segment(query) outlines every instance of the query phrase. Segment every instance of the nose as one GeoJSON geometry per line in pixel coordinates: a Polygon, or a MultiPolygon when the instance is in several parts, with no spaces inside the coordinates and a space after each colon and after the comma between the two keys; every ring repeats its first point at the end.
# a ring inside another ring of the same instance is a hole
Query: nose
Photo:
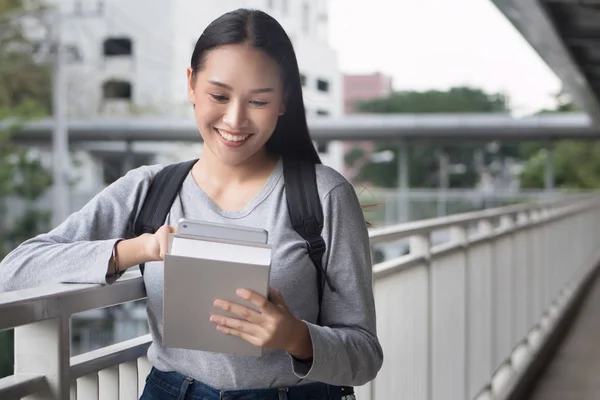
{"type": "Polygon", "coordinates": [[[228,106],[223,119],[226,124],[231,128],[235,130],[239,130],[245,126],[247,122],[247,112],[246,108],[242,102],[238,101],[231,101],[228,106]]]}

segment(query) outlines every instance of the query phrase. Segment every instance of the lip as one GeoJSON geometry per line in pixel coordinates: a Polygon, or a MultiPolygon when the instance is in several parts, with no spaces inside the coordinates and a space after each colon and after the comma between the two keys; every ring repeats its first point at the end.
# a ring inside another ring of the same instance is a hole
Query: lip
{"type": "Polygon", "coordinates": [[[226,146],[232,148],[237,148],[242,146],[254,135],[250,133],[233,132],[225,130],[220,129],[215,127],[214,130],[217,135],[219,140],[226,146]],[[244,140],[236,142],[226,140],[220,133],[221,132],[229,135],[236,136],[249,136],[244,140]]]}

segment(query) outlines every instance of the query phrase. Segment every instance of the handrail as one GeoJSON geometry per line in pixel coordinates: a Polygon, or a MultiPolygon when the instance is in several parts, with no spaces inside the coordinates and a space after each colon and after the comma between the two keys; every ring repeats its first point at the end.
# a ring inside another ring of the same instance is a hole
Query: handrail
{"type": "MultiPolygon", "coordinates": [[[[479,211],[475,211],[453,215],[404,223],[388,227],[372,229],[370,233],[371,244],[377,244],[402,239],[409,236],[422,235],[435,231],[459,225],[463,226],[481,220],[486,220],[507,216],[512,216],[524,212],[558,208],[562,205],[588,199],[590,203],[599,201],[591,195],[583,195],[581,199],[565,199],[549,204],[520,204],[479,211]]],[[[584,208],[589,204],[585,203],[584,208]]]]}
{"type": "Polygon", "coordinates": [[[10,376],[0,379],[0,393],[2,393],[5,398],[12,399],[16,399],[23,398],[41,391],[44,390],[47,385],[45,376],[37,374],[19,374],[10,376]]]}
{"type": "MultiPolygon", "coordinates": [[[[547,215],[534,221],[530,219],[517,225],[507,228],[500,228],[494,231],[480,234],[476,237],[472,238],[466,238],[464,242],[447,243],[437,246],[433,246],[430,251],[433,257],[449,252],[458,250],[465,246],[484,240],[490,240],[499,236],[511,233],[512,231],[541,224],[560,219],[577,212],[588,208],[594,204],[600,208],[600,200],[594,200],[587,203],[581,204],[575,204],[563,209],[556,213],[547,215]]],[[[423,254],[407,254],[396,258],[378,263],[373,265],[374,281],[378,280],[395,273],[417,266],[419,262],[424,258],[423,254]]],[[[377,232],[379,243],[405,238],[423,233],[420,227],[405,229],[400,225],[390,233],[385,233],[377,232]]],[[[442,224],[446,227],[461,225],[461,223],[456,223],[448,225],[442,224]]],[[[505,216],[513,213],[511,205],[511,212],[495,216],[505,216]]],[[[527,209],[532,210],[537,209],[537,207],[532,207],[527,209]]],[[[463,224],[465,225],[464,218],[460,218],[463,224]]],[[[437,224],[435,230],[440,229],[437,224]]]]}
{"type": "Polygon", "coordinates": [[[74,380],[100,370],[132,360],[134,360],[145,355],[148,348],[152,342],[151,335],[147,334],[133,339],[118,343],[96,350],[76,356],[71,357],[70,378],[74,380]]]}
{"type": "Polygon", "coordinates": [[[139,272],[129,271],[112,285],[88,284],[55,284],[17,291],[0,293],[0,314],[4,317],[0,318],[0,330],[8,329],[44,320],[72,315],[81,312],[145,298],[145,290],[139,272]],[[90,296],[90,292],[94,292],[95,296],[90,296]]]}

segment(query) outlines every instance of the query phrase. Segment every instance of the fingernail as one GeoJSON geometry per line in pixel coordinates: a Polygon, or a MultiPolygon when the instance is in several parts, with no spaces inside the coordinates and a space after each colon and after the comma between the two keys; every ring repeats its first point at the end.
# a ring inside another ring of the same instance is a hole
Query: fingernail
{"type": "Polygon", "coordinates": [[[222,308],[223,306],[224,308],[224,303],[220,300],[215,300],[213,304],[214,304],[214,306],[222,308]]]}
{"type": "Polygon", "coordinates": [[[237,289],[236,294],[241,297],[247,297],[249,294],[247,290],[243,289],[237,289]]]}

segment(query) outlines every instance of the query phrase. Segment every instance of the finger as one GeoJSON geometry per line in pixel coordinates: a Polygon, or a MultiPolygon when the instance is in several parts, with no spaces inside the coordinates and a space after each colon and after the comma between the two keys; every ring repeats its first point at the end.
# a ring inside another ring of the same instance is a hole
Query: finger
{"type": "Polygon", "coordinates": [[[218,325],[216,329],[220,332],[228,335],[235,336],[239,337],[249,343],[258,347],[262,347],[260,339],[257,338],[245,332],[239,331],[222,325],[218,325]]]}
{"type": "Polygon", "coordinates": [[[160,256],[164,261],[164,255],[168,253],[168,242],[169,234],[176,232],[176,226],[164,225],[157,230],[156,235],[159,243],[160,249],[160,256]]]}
{"type": "Polygon", "coordinates": [[[273,287],[269,286],[268,293],[269,291],[269,299],[274,305],[282,307],[288,309],[287,304],[285,300],[279,291],[273,287]]]}
{"type": "Polygon", "coordinates": [[[264,314],[268,314],[273,312],[273,304],[267,300],[267,298],[255,292],[245,289],[238,289],[236,292],[237,296],[243,299],[248,301],[257,307],[260,312],[264,314]]]}
{"type": "Polygon", "coordinates": [[[246,321],[235,318],[218,315],[210,315],[210,321],[220,326],[224,326],[237,331],[249,334],[254,336],[257,335],[260,329],[259,326],[246,321]]]}
{"type": "Polygon", "coordinates": [[[166,235],[162,235],[158,238],[160,250],[160,256],[164,261],[165,256],[168,252],[168,238],[166,235]]]}
{"type": "Polygon", "coordinates": [[[213,303],[215,307],[217,307],[225,311],[231,312],[237,315],[243,319],[252,323],[258,324],[263,321],[262,315],[254,310],[245,306],[231,302],[226,301],[218,299],[213,303]]]}

